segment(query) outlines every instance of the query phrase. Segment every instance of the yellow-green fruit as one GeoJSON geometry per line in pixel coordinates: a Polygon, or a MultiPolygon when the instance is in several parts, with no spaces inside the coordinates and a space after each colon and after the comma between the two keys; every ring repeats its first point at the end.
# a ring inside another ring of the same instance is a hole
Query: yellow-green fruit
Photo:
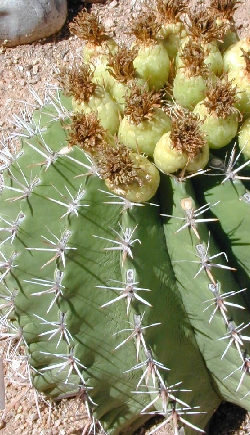
{"type": "Polygon", "coordinates": [[[186,154],[179,151],[175,148],[170,136],[172,132],[167,132],[169,133],[165,133],[157,143],[155,147],[153,158],[156,165],[161,171],[167,174],[176,172],[178,170],[183,168],[187,164],[188,158],[186,154]]]}
{"type": "Polygon", "coordinates": [[[223,56],[224,67],[224,71],[236,70],[245,69],[246,65],[246,63],[243,55],[242,48],[247,54],[250,50],[250,38],[245,38],[241,40],[240,40],[228,48],[225,52],[223,56]]]}
{"type": "Polygon", "coordinates": [[[250,118],[248,118],[242,125],[239,132],[238,139],[239,146],[242,151],[243,154],[249,159],[250,159],[250,118]]]}
{"type": "Polygon", "coordinates": [[[123,113],[125,108],[126,102],[125,96],[129,94],[129,89],[127,85],[116,80],[110,73],[106,65],[100,63],[95,69],[94,73],[93,82],[103,86],[106,91],[111,97],[118,105],[121,113],[123,113]]]}
{"type": "Polygon", "coordinates": [[[205,78],[201,75],[197,75],[195,76],[190,74],[188,69],[180,67],[177,71],[173,84],[173,95],[178,104],[190,110],[192,110],[198,102],[202,101],[205,97],[206,86],[206,82],[205,78]]]}
{"type": "Polygon", "coordinates": [[[202,169],[208,164],[209,158],[209,147],[207,143],[200,151],[198,155],[191,160],[190,160],[185,169],[188,172],[194,173],[201,169],[202,169]]]}
{"type": "Polygon", "coordinates": [[[123,115],[126,105],[126,98],[130,93],[130,89],[128,85],[120,82],[113,78],[113,80],[112,84],[109,89],[109,93],[114,100],[118,105],[120,109],[120,111],[123,115]]]}
{"type": "Polygon", "coordinates": [[[232,23],[227,19],[223,17],[217,17],[216,20],[217,27],[222,29],[223,35],[224,33],[222,40],[218,41],[218,46],[221,52],[224,53],[228,48],[234,44],[239,41],[239,37],[236,31],[235,30],[233,23],[232,23]]]}
{"type": "Polygon", "coordinates": [[[114,101],[118,104],[119,108],[121,114],[123,114],[126,107],[126,100],[130,94],[132,86],[144,87],[145,90],[148,89],[147,86],[142,79],[136,79],[132,81],[128,81],[127,83],[123,83],[114,78],[107,70],[100,75],[94,77],[93,81],[97,81],[100,83],[104,83],[105,90],[106,90],[114,101]]]}
{"type": "Polygon", "coordinates": [[[148,85],[150,89],[158,90],[166,84],[168,80],[170,65],[168,53],[164,46],[163,42],[159,43],[153,43],[149,42],[139,47],[138,54],[134,60],[133,64],[138,74],[138,77],[143,79],[148,85]]]}
{"type": "Polygon", "coordinates": [[[215,75],[220,76],[223,71],[223,58],[221,53],[218,47],[217,41],[215,40],[208,43],[204,44],[203,43],[204,55],[205,55],[204,62],[208,69],[215,74],[215,75]]]}
{"type": "Polygon", "coordinates": [[[232,82],[232,86],[237,88],[236,89],[236,100],[235,105],[238,110],[243,114],[248,113],[250,112],[250,74],[246,69],[240,68],[242,69],[233,70],[233,69],[228,72],[228,79],[232,82]]]}
{"type": "Polygon", "coordinates": [[[218,117],[215,112],[210,112],[207,107],[204,103],[207,99],[197,104],[193,112],[194,114],[198,114],[200,119],[202,122],[201,126],[201,130],[204,134],[207,142],[210,148],[215,149],[221,148],[225,146],[236,136],[238,127],[238,115],[237,111],[229,115],[225,116],[225,118],[218,117]]]}
{"type": "Polygon", "coordinates": [[[121,113],[123,114],[126,107],[126,101],[130,94],[131,90],[133,86],[143,87],[145,90],[149,89],[142,79],[136,79],[132,81],[132,80],[125,84],[118,81],[118,80],[114,79],[112,86],[109,91],[109,92],[111,96],[116,102],[119,106],[121,113]]]}
{"type": "Polygon", "coordinates": [[[107,68],[107,67],[106,63],[99,63],[93,70],[93,77],[92,81],[97,84],[98,84],[104,88],[106,92],[110,93],[110,89],[112,89],[113,83],[115,79],[114,78],[110,73],[107,68]]]}
{"type": "Polygon", "coordinates": [[[103,41],[101,44],[95,44],[91,42],[87,42],[84,47],[83,50],[83,59],[84,63],[90,63],[95,66],[97,66],[101,64],[107,64],[109,58],[109,54],[115,52],[117,48],[117,43],[112,39],[111,39],[103,41]]]}
{"type": "Polygon", "coordinates": [[[130,117],[124,116],[124,117],[120,124],[118,135],[119,141],[128,147],[134,150],[147,155],[151,157],[153,156],[155,146],[157,142],[162,136],[166,132],[170,131],[171,127],[171,121],[167,114],[160,109],[156,108],[153,115],[150,119],[146,119],[138,124],[132,123],[129,118],[130,117]]]}
{"type": "Polygon", "coordinates": [[[157,35],[157,38],[163,39],[164,46],[167,50],[168,54],[170,60],[175,59],[178,50],[181,44],[182,39],[187,36],[186,35],[186,31],[182,22],[175,22],[177,23],[169,22],[171,23],[163,24],[157,35]]]}
{"type": "Polygon", "coordinates": [[[157,169],[146,157],[135,153],[131,153],[130,156],[134,164],[134,168],[139,168],[137,172],[140,179],[141,183],[134,181],[129,183],[119,184],[117,185],[111,182],[110,179],[106,179],[105,183],[108,188],[117,195],[123,197],[132,202],[142,203],[151,199],[155,194],[158,188],[160,181],[159,171],[157,169]]]}
{"type": "MultiPolygon", "coordinates": [[[[218,76],[222,74],[223,68],[223,59],[222,55],[220,51],[216,40],[204,43],[203,41],[200,45],[203,50],[204,54],[204,66],[211,72],[218,76]]],[[[184,63],[182,57],[182,53],[185,52],[185,47],[190,41],[190,36],[187,36],[182,42],[182,43],[176,57],[176,64],[177,68],[184,67],[184,63]]],[[[185,55],[188,56],[188,54],[185,55]]]]}
{"type": "Polygon", "coordinates": [[[89,100],[80,102],[75,100],[73,97],[72,104],[74,111],[79,112],[83,112],[86,114],[93,112],[97,112],[97,115],[103,128],[107,130],[112,134],[116,134],[118,131],[120,120],[120,114],[118,105],[111,99],[110,95],[101,88],[98,88],[92,96],[90,96],[89,100]]]}

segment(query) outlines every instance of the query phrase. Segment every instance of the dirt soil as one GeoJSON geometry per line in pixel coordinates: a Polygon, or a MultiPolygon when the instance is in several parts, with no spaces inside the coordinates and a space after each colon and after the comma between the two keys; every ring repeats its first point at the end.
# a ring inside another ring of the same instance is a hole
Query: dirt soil
{"type": "MultiPolygon", "coordinates": [[[[35,108],[45,99],[49,84],[54,87],[58,85],[56,73],[62,66],[70,65],[75,57],[81,56],[83,42],[69,33],[68,26],[79,10],[86,6],[98,11],[100,16],[108,31],[113,34],[120,41],[127,42],[126,28],[128,20],[135,11],[140,9],[143,0],[114,0],[101,4],[88,5],[80,0],[68,0],[69,6],[68,20],[60,33],[52,37],[38,41],[34,43],[13,48],[0,47],[0,140],[2,144],[6,143],[10,134],[17,129],[20,114],[24,109],[35,108]]],[[[12,354],[12,358],[6,358],[8,343],[0,348],[0,357],[5,355],[5,376],[6,400],[5,409],[0,412],[0,435],[83,435],[89,433],[89,423],[83,401],[78,398],[63,400],[59,403],[51,403],[40,396],[30,387],[26,361],[19,348],[15,354],[15,349],[8,349],[12,354]]],[[[209,435],[250,435],[250,416],[240,408],[227,404],[222,404],[216,413],[210,428],[209,435]]],[[[246,0],[241,2],[235,16],[236,23],[241,37],[250,36],[250,0],[246,0]]],[[[167,427],[158,431],[154,435],[173,435],[172,427],[167,427]]],[[[142,427],[135,435],[143,435],[149,433],[149,427],[142,427]]],[[[198,3],[206,3],[206,1],[191,0],[190,7],[198,3]]],[[[0,393],[0,407],[1,405],[1,391],[0,393]]]]}

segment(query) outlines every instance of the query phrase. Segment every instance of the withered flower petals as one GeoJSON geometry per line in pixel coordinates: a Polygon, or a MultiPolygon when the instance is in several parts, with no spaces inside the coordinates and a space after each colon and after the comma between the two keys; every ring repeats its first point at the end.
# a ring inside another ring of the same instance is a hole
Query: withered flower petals
{"type": "Polygon", "coordinates": [[[144,120],[153,118],[155,112],[155,109],[161,107],[161,96],[160,92],[156,92],[153,90],[149,92],[145,86],[141,88],[136,85],[131,86],[131,91],[129,95],[126,100],[127,105],[124,113],[130,120],[133,124],[138,124],[144,120]]]}
{"type": "Polygon", "coordinates": [[[128,148],[118,142],[117,142],[115,148],[110,146],[103,147],[100,151],[96,159],[98,171],[103,179],[108,179],[115,186],[124,185],[128,185],[132,183],[136,183],[140,186],[142,186],[142,180],[138,173],[138,169],[140,172],[140,167],[136,167],[130,156],[131,152],[128,148]]]}
{"type": "Polygon", "coordinates": [[[69,96],[74,96],[75,100],[79,102],[83,101],[87,102],[90,98],[97,90],[100,86],[92,81],[93,77],[93,73],[89,65],[82,64],[71,69],[61,69],[60,82],[65,94],[69,96]]]}
{"type": "Polygon", "coordinates": [[[136,76],[136,70],[134,67],[133,62],[139,50],[135,48],[129,49],[126,46],[118,48],[117,52],[112,55],[110,53],[108,64],[108,69],[110,74],[117,80],[122,83],[126,83],[131,80],[133,80],[136,76]]]}
{"type": "Polygon", "coordinates": [[[170,22],[175,22],[180,20],[180,16],[187,11],[188,7],[188,0],[156,0],[156,3],[157,17],[162,24],[164,24],[170,22]]]}
{"type": "Polygon", "coordinates": [[[172,129],[170,133],[170,137],[174,145],[174,148],[180,152],[185,152],[188,156],[189,160],[195,158],[206,144],[206,140],[201,131],[200,126],[201,124],[198,116],[187,110],[183,109],[180,106],[179,109],[176,113],[176,116],[172,120],[172,129]]]}
{"type": "Polygon", "coordinates": [[[157,42],[156,41],[157,34],[161,28],[161,24],[157,22],[156,16],[155,15],[152,11],[152,10],[142,12],[138,17],[132,17],[131,21],[130,22],[130,30],[133,35],[139,40],[143,42],[150,41],[148,40],[157,42]]]}
{"type": "Polygon", "coordinates": [[[73,146],[77,145],[93,156],[97,153],[99,148],[102,147],[103,142],[105,141],[106,131],[101,125],[99,120],[94,112],[86,115],[86,114],[80,112],[76,113],[72,116],[72,122],[70,126],[70,129],[68,142],[69,146],[73,146]]]}
{"type": "Polygon", "coordinates": [[[248,51],[245,51],[242,47],[241,49],[242,53],[242,57],[244,57],[245,63],[246,64],[246,68],[247,72],[250,72],[250,51],[246,52],[248,51]]]}
{"type": "Polygon", "coordinates": [[[233,16],[239,5],[240,5],[241,1],[235,0],[212,0],[210,4],[210,6],[216,10],[222,18],[226,19],[230,21],[234,21],[233,16]]]}
{"type": "Polygon", "coordinates": [[[86,9],[82,9],[79,13],[69,25],[70,32],[75,35],[81,39],[85,40],[94,44],[99,45],[109,37],[105,33],[105,28],[100,22],[98,17],[92,13],[88,13],[86,9]]]}
{"type": "Polygon", "coordinates": [[[182,68],[186,69],[192,75],[196,76],[203,75],[203,76],[207,74],[209,70],[205,63],[204,64],[205,56],[204,50],[202,47],[200,41],[195,41],[190,38],[182,48],[180,54],[180,58],[183,64],[182,68]]]}
{"type": "Polygon", "coordinates": [[[202,40],[206,42],[210,42],[215,39],[220,40],[221,41],[227,29],[226,23],[222,23],[218,27],[216,20],[216,14],[214,8],[205,8],[207,9],[199,10],[194,13],[189,15],[190,22],[186,23],[190,34],[198,40],[202,40]]]}
{"type": "Polygon", "coordinates": [[[216,82],[209,80],[207,82],[206,98],[203,102],[207,108],[209,113],[216,113],[217,117],[225,119],[228,116],[236,112],[238,112],[234,105],[236,100],[236,88],[232,86],[226,74],[224,74],[218,78],[216,78],[216,82]]]}

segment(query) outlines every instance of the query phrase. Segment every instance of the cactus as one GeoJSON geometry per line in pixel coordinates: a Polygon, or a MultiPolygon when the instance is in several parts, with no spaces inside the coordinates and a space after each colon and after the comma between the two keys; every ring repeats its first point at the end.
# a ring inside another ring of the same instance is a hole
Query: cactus
{"type": "MultiPolygon", "coordinates": [[[[11,154],[6,144],[0,153],[1,171],[0,327],[7,330],[0,338],[24,344],[34,387],[53,400],[81,393],[90,421],[85,433],[131,434],[153,415],[161,415],[163,420],[158,427],[171,420],[176,433],[183,424],[186,435],[204,430],[211,416],[222,400],[228,400],[249,410],[250,366],[247,329],[250,323],[249,268],[249,221],[248,162],[244,156],[244,142],[239,152],[237,143],[218,145],[204,134],[203,118],[197,109],[192,112],[176,103],[166,90],[155,86],[154,81],[165,76],[176,91],[177,84],[171,69],[164,72],[156,53],[157,38],[171,35],[178,43],[169,56],[174,66],[173,53],[177,53],[176,70],[183,75],[183,48],[194,38],[194,49],[215,52],[206,40],[204,23],[211,24],[206,14],[194,19],[194,27],[186,27],[176,13],[176,24],[185,39],[178,38],[172,24],[161,29],[156,15],[164,12],[158,0],[155,19],[143,15],[136,31],[137,40],[127,58],[128,50],[119,51],[118,46],[104,34],[97,18],[82,11],[71,29],[84,39],[83,22],[87,19],[88,25],[99,37],[84,50],[85,65],[63,73],[64,92],[58,91],[22,123],[21,148],[11,154]],[[140,63],[146,53],[154,64],[151,72],[149,64],[145,78],[140,63]],[[113,87],[122,82],[120,102],[113,87]],[[118,58],[120,63],[119,75],[115,70],[118,58]],[[208,143],[214,155],[208,156],[208,143]],[[143,39],[143,48],[136,47],[143,39]]],[[[213,79],[202,54],[202,68],[192,65],[203,84],[198,103],[204,105],[212,119],[216,111],[216,122],[223,126],[231,116],[242,121],[243,116],[234,106],[236,92],[224,75],[213,79]],[[221,105],[214,111],[213,82],[221,105]],[[224,90],[219,98],[217,82],[222,82],[224,90]]],[[[236,2],[212,1],[214,22],[208,37],[214,47],[224,28],[219,12],[230,3],[232,12],[236,2]]],[[[173,13],[177,2],[164,2],[173,13]]],[[[165,53],[167,49],[163,38],[159,45],[165,53]]],[[[186,10],[185,2],[181,2],[181,11],[186,10]]],[[[164,69],[169,61],[165,54],[164,69]]],[[[228,25],[223,34],[228,37],[228,25]]]]}

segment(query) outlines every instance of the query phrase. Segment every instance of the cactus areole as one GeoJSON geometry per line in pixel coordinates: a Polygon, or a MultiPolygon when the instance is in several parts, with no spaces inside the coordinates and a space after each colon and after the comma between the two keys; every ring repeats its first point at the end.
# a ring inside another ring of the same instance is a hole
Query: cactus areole
{"type": "MultiPolygon", "coordinates": [[[[64,73],[62,79],[64,90],[48,97],[46,103],[22,121],[21,148],[10,154],[7,142],[0,152],[1,169],[0,224],[0,331],[6,326],[13,343],[19,337],[25,350],[34,388],[53,400],[81,393],[87,409],[89,421],[86,433],[115,435],[122,434],[130,435],[155,414],[163,417],[151,434],[171,421],[176,435],[182,425],[186,435],[202,432],[220,401],[227,400],[250,410],[250,247],[250,223],[249,162],[244,155],[244,136],[247,147],[249,139],[244,126],[239,150],[237,135],[248,114],[238,111],[237,83],[229,83],[226,71],[217,79],[204,62],[212,42],[214,47],[228,32],[221,17],[224,2],[214,2],[209,17],[201,12],[187,28],[177,12],[179,2],[163,2],[170,10],[172,40],[179,44],[172,51],[169,63],[164,39],[170,36],[159,28],[167,28],[168,22],[163,23],[158,0],[155,15],[142,14],[137,26],[131,25],[136,38],[129,56],[125,49],[112,60],[119,48],[105,33],[96,16],[82,11],[72,24],[71,31],[84,39],[88,33],[92,38],[85,47],[84,64],[64,73]],[[195,104],[203,105],[212,120],[216,117],[217,136],[207,128],[208,116],[199,115],[199,110],[180,106],[171,93],[171,88],[178,94],[176,77],[182,76],[181,97],[190,99],[196,77],[201,77],[204,90],[195,104]],[[197,47],[197,64],[174,63],[173,51],[180,60],[185,44],[181,39],[189,37],[197,47]],[[113,89],[122,83],[121,103],[113,97],[113,89]],[[176,11],[176,25],[181,33],[178,39],[172,12],[176,11]],[[231,135],[230,124],[233,116],[235,133],[231,135]],[[235,135],[226,146],[223,138],[235,135]],[[218,137],[223,137],[220,147],[218,137]]],[[[227,70],[231,68],[229,47],[226,52],[227,70]]],[[[249,53],[243,48],[242,53],[247,66],[249,53]]],[[[180,5],[184,13],[187,5],[184,0],[180,5]]]]}

